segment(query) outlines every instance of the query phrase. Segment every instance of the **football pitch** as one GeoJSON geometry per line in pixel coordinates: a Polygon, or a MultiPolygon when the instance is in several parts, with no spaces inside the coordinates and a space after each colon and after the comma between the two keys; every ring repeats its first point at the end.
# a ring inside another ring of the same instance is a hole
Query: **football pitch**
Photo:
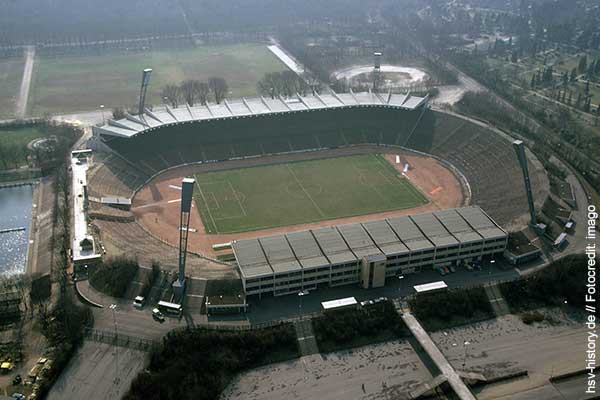
{"type": "Polygon", "coordinates": [[[402,176],[380,155],[369,154],[336,158],[324,159],[205,173],[195,175],[196,183],[194,198],[207,232],[214,234],[237,233],[320,221],[416,207],[426,204],[428,199],[402,176]]]}

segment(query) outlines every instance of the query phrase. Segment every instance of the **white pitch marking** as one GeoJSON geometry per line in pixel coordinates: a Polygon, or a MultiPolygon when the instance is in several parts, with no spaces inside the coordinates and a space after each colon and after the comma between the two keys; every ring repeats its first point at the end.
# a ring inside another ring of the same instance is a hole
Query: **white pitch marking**
{"type": "Polygon", "coordinates": [[[182,188],[178,186],[173,185],[169,185],[170,188],[178,190],[182,190],[182,188]]]}
{"type": "Polygon", "coordinates": [[[174,203],[179,202],[182,200],[180,199],[174,199],[176,200],[171,200],[166,203],[174,203]]]}

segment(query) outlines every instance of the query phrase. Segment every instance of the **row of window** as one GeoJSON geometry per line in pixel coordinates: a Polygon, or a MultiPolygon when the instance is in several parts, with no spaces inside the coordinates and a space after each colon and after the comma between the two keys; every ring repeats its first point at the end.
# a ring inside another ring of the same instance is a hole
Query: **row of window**
{"type": "MultiPolygon", "coordinates": [[[[347,270],[330,274],[330,266],[305,271],[304,280],[302,277],[302,271],[276,275],[277,286],[295,284],[299,284],[303,281],[311,281],[327,279],[333,279],[342,276],[353,276],[358,274],[358,263],[345,263],[331,266],[331,270],[349,269],[347,270]],[[298,277],[295,279],[280,280],[287,277],[298,277]],[[305,276],[310,273],[313,276],[305,276]]],[[[386,266],[387,269],[417,264],[421,265],[441,261],[447,261],[458,257],[465,258],[469,256],[496,253],[504,250],[506,244],[506,240],[497,240],[495,246],[460,252],[460,254],[451,254],[447,255],[439,254],[434,258],[433,256],[416,259],[412,258],[410,260],[403,256],[403,260],[394,262],[389,262],[400,259],[397,257],[390,257],[386,266]]],[[[263,289],[268,289],[273,288],[273,275],[267,277],[248,279],[246,285],[248,291],[259,287],[263,289]]]]}

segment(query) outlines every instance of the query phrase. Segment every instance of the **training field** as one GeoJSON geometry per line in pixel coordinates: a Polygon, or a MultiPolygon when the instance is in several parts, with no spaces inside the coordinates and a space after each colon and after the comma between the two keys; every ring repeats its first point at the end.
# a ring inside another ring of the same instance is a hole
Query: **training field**
{"type": "Polygon", "coordinates": [[[194,79],[205,80],[212,76],[223,77],[228,83],[230,92],[227,97],[256,96],[256,85],[265,73],[286,70],[285,66],[270,52],[265,44],[253,43],[225,45],[126,53],[113,51],[100,55],[72,55],[52,57],[46,56],[36,57],[28,109],[30,114],[41,115],[47,112],[54,113],[65,113],[78,111],[97,110],[102,103],[108,109],[119,106],[128,107],[136,103],[141,82],[142,69],[149,67],[153,69],[150,85],[148,90],[149,104],[158,105],[162,103],[160,91],[167,84],[177,84],[186,79],[194,79]]]}
{"type": "Polygon", "coordinates": [[[196,185],[194,197],[207,232],[215,234],[234,233],[306,223],[352,216],[418,207],[429,201],[408,180],[403,178],[381,155],[368,154],[328,159],[324,159],[205,173],[195,175],[196,185]]]}

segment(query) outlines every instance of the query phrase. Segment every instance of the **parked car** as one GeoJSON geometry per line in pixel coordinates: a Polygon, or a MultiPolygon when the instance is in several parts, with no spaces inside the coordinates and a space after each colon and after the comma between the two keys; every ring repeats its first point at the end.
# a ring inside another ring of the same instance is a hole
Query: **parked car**
{"type": "Polygon", "coordinates": [[[136,296],[133,302],[133,306],[136,308],[140,309],[143,308],[145,298],[141,296],[136,296]]]}
{"type": "Polygon", "coordinates": [[[456,268],[453,266],[449,266],[450,271],[451,273],[455,273],[456,272],[456,268]]]}
{"type": "Polygon", "coordinates": [[[446,266],[441,267],[443,268],[446,274],[449,274],[450,272],[449,268],[446,266]]]}
{"type": "Polygon", "coordinates": [[[437,270],[440,274],[442,276],[446,275],[446,274],[445,270],[441,267],[436,267],[437,270]]]}
{"type": "Polygon", "coordinates": [[[152,315],[154,319],[162,323],[163,322],[165,321],[165,317],[164,316],[160,310],[156,308],[155,307],[152,311],[152,315]]]}

